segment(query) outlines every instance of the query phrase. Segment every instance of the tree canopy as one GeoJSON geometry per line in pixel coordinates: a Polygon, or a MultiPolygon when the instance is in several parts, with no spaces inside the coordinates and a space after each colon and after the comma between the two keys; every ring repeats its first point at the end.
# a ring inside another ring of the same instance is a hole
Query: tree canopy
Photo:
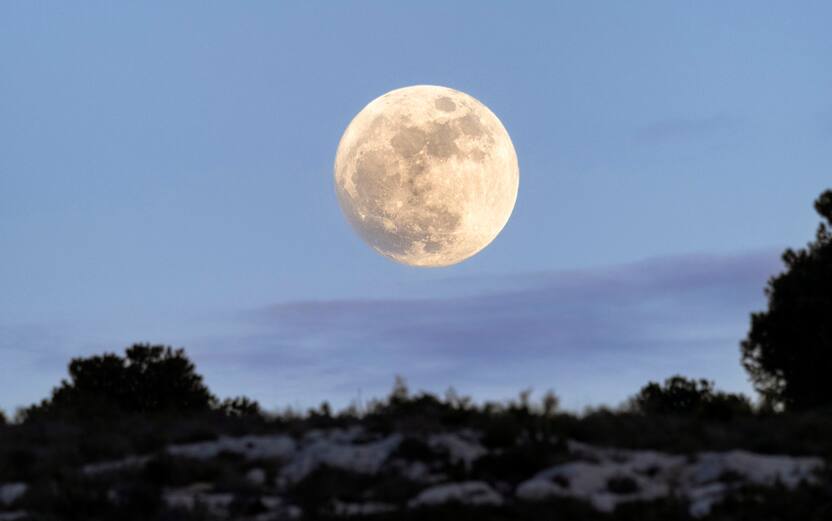
{"type": "Polygon", "coordinates": [[[804,249],[785,251],[782,258],[786,266],[786,271],[770,279],[765,290],[768,301],[768,310],[751,314],[751,329],[741,345],[742,363],[749,373],[756,390],[771,404],[794,410],[832,406],[832,190],[826,190],[815,202],[815,209],[826,222],[820,222],[815,239],[804,249]]]}
{"type": "Polygon", "coordinates": [[[160,345],[136,344],[126,349],[124,357],[111,353],[83,358],[73,358],[69,365],[69,377],[53,390],[50,398],[23,411],[23,416],[27,418],[58,415],[89,419],[123,413],[200,412],[210,410],[218,401],[204,384],[200,375],[196,373],[194,364],[188,359],[183,350],[160,345]]]}
{"type": "Polygon", "coordinates": [[[749,414],[752,410],[749,400],[743,395],[715,391],[712,382],[703,379],[695,380],[676,375],[665,380],[663,385],[649,381],[631,401],[632,408],[641,413],[653,415],[694,415],[714,419],[728,419],[738,414],[749,414]]]}

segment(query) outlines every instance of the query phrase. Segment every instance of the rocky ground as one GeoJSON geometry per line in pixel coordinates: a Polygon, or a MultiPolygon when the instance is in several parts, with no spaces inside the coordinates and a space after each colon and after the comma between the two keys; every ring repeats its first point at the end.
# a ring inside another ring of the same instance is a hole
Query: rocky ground
{"type": "Polygon", "coordinates": [[[301,433],[229,436],[191,443],[166,445],[163,450],[83,465],[76,469],[71,484],[16,482],[0,484],[0,520],[40,519],[38,499],[47,487],[79,487],[79,495],[119,506],[161,501],[156,511],[166,512],[164,519],[232,519],[267,520],[320,518],[439,519],[439,512],[447,508],[496,513],[470,517],[474,519],[570,519],[609,518],[633,508],[654,504],[674,510],[675,519],[731,519],[720,515],[720,505],[739,494],[789,494],[801,488],[824,487],[830,483],[823,458],[760,454],[741,450],[692,452],[686,454],[608,448],[552,436],[541,439],[519,439],[513,446],[490,448],[483,441],[483,433],[469,429],[422,432],[371,432],[359,425],[340,428],[316,429],[301,433]]]}

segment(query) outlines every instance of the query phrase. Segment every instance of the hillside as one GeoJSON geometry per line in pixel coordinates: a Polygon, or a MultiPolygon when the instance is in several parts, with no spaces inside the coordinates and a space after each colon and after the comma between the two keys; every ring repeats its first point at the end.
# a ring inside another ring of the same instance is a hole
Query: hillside
{"type": "Polygon", "coordinates": [[[695,415],[653,415],[625,410],[600,410],[581,415],[558,412],[527,400],[478,406],[459,398],[441,400],[428,394],[410,396],[400,388],[387,399],[375,402],[366,411],[332,414],[327,407],[301,415],[230,414],[218,411],[194,415],[137,415],[87,421],[47,420],[4,426],[0,432],[0,519],[136,519],[185,520],[376,519],[579,520],[648,519],[827,519],[832,508],[832,482],[827,466],[832,450],[832,417],[825,413],[783,414],[756,412],[709,420],[695,415]]]}

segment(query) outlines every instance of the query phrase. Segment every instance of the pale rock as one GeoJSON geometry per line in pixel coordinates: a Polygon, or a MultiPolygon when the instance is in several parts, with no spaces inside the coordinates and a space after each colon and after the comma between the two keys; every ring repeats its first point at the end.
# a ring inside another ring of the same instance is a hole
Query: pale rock
{"type": "Polygon", "coordinates": [[[120,460],[93,463],[86,465],[81,468],[82,473],[89,475],[97,475],[97,474],[127,470],[144,466],[150,460],[150,456],[129,456],[120,460]]]}
{"type": "Polygon", "coordinates": [[[229,437],[223,436],[216,440],[186,444],[172,445],[167,448],[168,454],[198,459],[211,459],[224,452],[238,454],[248,459],[288,458],[295,452],[297,444],[291,437],[284,435],[272,435],[270,436],[255,436],[229,437]]]}
{"type": "Polygon", "coordinates": [[[609,513],[615,510],[615,508],[619,502],[620,498],[612,493],[606,492],[598,492],[589,496],[588,499],[590,503],[596,510],[609,513]]]}
{"type": "Polygon", "coordinates": [[[471,433],[448,433],[436,434],[429,437],[428,444],[433,448],[438,448],[447,452],[452,463],[463,463],[467,469],[470,469],[473,462],[488,452],[478,441],[474,440],[471,433]]]}
{"type": "MultiPolygon", "coordinates": [[[[239,454],[248,459],[267,459],[272,458],[285,459],[290,457],[296,449],[297,444],[291,437],[283,435],[264,436],[221,437],[217,440],[184,444],[170,445],[165,451],[173,456],[204,460],[214,458],[223,453],[239,454]]],[[[120,460],[95,463],[86,465],[81,469],[84,474],[91,475],[130,469],[144,466],[152,457],[151,456],[130,456],[120,460]]]]}
{"type": "Polygon", "coordinates": [[[446,476],[441,473],[434,473],[428,465],[420,461],[407,461],[399,459],[395,459],[387,463],[385,468],[396,473],[401,476],[411,481],[420,483],[433,484],[446,480],[446,476]]]}
{"type": "Polygon", "coordinates": [[[352,516],[364,516],[392,512],[396,510],[396,506],[391,504],[377,502],[355,503],[351,503],[336,501],[333,503],[335,515],[347,517],[352,516]]]}
{"type": "Polygon", "coordinates": [[[596,509],[609,512],[622,502],[638,500],[653,500],[674,493],[690,501],[690,514],[696,517],[707,515],[713,506],[742,483],[773,485],[779,482],[788,488],[793,488],[803,481],[810,482],[816,481],[815,472],[823,466],[821,458],[761,455],[744,451],[712,452],[701,453],[690,462],[685,456],[665,454],[654,451],[634,451],[590,446],[579,442],[569,441],[568,446],[572,455],[589,460],[561,464],[542,471],[517,487],[515,494],[520,500],[539,501],[558,496],[576,497],[589,501],[596,509]],[[625,494],[614,494],[608,488],[609,480],[615,477],[626,477],[635,481],[638,490],[625,494]],[[724,483],[719,481],[728,472],[741,479],[738,484],[724,483]]]}
{"type": "Polygon", "coordinates": [[[689,512],[691,516],[698,518],[709,514],[713,506],[718,502],[723,499],[730,490],[730,488],[727,484],[719,482],[715,482],[702,486],[688,489],[686,496],[689,501],[689,512]]]}
{"type": "Polygon", "coordinates": [[[377,441],[360,444],[347,444],[337,443],[327,438],[319,439],[303,446],[295,455],[293,459],[282,469],[279,478],[279,483],[293,483],[301,480],[320,466],[325,465],[362,474],[376,474],[381,468],[390,455],[400,444],[402,436],[397,433],[386,438],[377,441]]]}
{"type": "Polygon", "coordinates": [[[244,518],[248,521],[279,521],[284,519],[280,514],[273,512],[264,512],[249,518],[244,518]]]}
{"type": "Polygon", "coordinates": [[[568,495],[568,491],[559,485],[546,479],[533,478],[518,485],[515,494],[517,498],[526,501],[544,501],[554,497],[568,495]]]}
{"type": "Polygon", "coordinates": [[[225,513],[228,507],[234,499],[233,494],[227,493],[214,493],[210,492],[212,485],[208,483],[198,483],[185,487],[165,490],[162,496],[164,501],[169,508],[181,508],[187,510],[193,510],[198,505],[204,506],[210,512],[214,514],[221,515],[225,513]]]}
{"type": "Polygon", "coordinates": [[[261,496],[260,501],[265,508],[269,510],[275,510],[283,506],[283,499],[278,496],[261,496]]]}
{"type": "Polygon", "coordinates": [[[424,490],[407,504],[411,508],[440,505],[451,502],[456,502],[467,505],[485,505],[498,506],[503,504],[503,498],[485,482],[477,481],[468,481],[470,482],[452,483],[434,486],[424,490]]]}
{"type": "Polygon", "coordinates": [[[721,453],[713,452],[700,453],[695,463],[689,468],[688,477],[693,483],[703,483],[716,480],[724,473],[728,472],[736,474],[753,483],[763,485],[773,485],[778,482],[789,488],[794,488],[803,481],[813,481],[815,472],[824,464],[820,458],[812,457],[793,457],[778,455],[764,455],[738,450],[721,453]]]}
{"type": "Polygon", "coordinates": [[[13,482],[15,483],[0,484],[0,504],[6,505],[10,505],[25,494],[29,487],[25,483],[19,482],[13,482]]]}

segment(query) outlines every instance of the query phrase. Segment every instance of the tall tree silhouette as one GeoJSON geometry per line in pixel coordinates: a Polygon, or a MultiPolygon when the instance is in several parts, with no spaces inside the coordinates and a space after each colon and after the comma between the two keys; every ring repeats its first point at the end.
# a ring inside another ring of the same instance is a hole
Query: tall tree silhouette
{"type": "Polygon", "coordinates": [[[747,337],[741,344],[742,361],[757,391],[771,403],[793,410],[799,410],[822,406],[832,406],[832,190],[826,190],[815,202],[815,209],[826,222],[819,225],[815,238],[805,249],[785,251],[782,257],[787,268],[785,272],[770,279],[765,291],[768,298],[768,310],[751,314],[751,327],[747,337]]]}

